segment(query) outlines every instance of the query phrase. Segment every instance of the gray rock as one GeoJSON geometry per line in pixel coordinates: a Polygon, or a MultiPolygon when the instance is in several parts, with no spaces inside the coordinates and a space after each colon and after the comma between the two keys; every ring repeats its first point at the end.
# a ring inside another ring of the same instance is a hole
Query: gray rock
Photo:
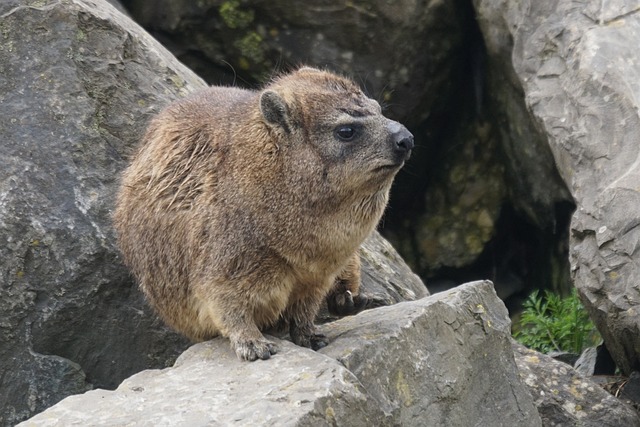
{"type": "Polygon", "coordinates": [[[94,390],[82,395],[70,397],[41,414],[21,424],[23,426],[60,426],[64,425],[113,426],[126,425],[157,426],[256,425],[275,425],[318,426],[345,425],[361,426],[384,425],[385,416],[354,376],[337,361],[308,349],[303,349],[286,341],[277,340],[280,352],[269,360],[250,363],[239,361],[226,340],[218,339],[193,346],[180,357],[173,368],[162,370],[146,370],[124,381],[115,391],[94,390]]]}
{"type": "Polygon", "coordinates": [[[620,393],[620,399],[626,402],[637,410],[640,410],[640,372],[634,370],[628,378],[622,389],[620,393]]]}
{"type": "Polygon", "coordinates": [[[130,375],[145,368],[167,366],[186,346],[186,341],[164,328],[146,306],[119,259],[109,219],[117,177],[148,118],[160,105],[205,84],[135,24],[103,1],[44,1],[29,7],[22,1],[7,0],[0,3],[0,27],[2,35],[0,50],[0,263],[0,408],[0,425],[12,425],[68,395],[85,391],[91,385],[113,387],[130,375]]]}
{"type": "Polygon", "coordinates": [[[129,16],[128,12],[126,9],[119,0],[105,0],[113,6],[120,12],[125,15],[129,16]]]}
{"type": "Polygon", "coordinates": [[[571,366],[574,366],[576,362],[581,356],[581,355],[575,353],[559,351],[550,351],[547,355],[558,361],[565,363],[571,366]]]}
{"type": "Polygon", "coordinates": [[[597,354],[597,347],[590,347],[586,348],[575,362],[574,367],[577,372],[583,376],[589,376],[594,374],[596,364],[597,354]]]}
{"type": "Polygon", "coordinates": [[[403,301],[415,300],[429,295],[427,288],[419,277],[413,273],[390,243],[375,231],[363,244],[360,249],[362,268],[363,296],[369,300],[369,307],[374,307],[393,304],[403,301]]]}
{"type": "Polygon", "coordinates": [[[640,426],[640,417],[634,409],[617,399],[587,377],[581,375],[567,364],[555,360],[548,356],[529,349],[514,341],[513,346],[517,365],[522,379],[528,387],[541,418],[544,426],[568,426],[599,427],[640,426]]]}
{"type": "MultiPolygon", "coordinates": [[[[510,69],[504,80],[524,94],[531,124],[525,134],[548,141],[557,166],[577,205],[571,224],[571,255],[572,275],[580,296],[601,334],[617,365],[627,374],[640,365],[640,277],[638,244],[640,232],[637,210],[640,205],[640,120],[637,113],[640,101],[640,50],[640,16],[635,2],[587,0],[579,3],[526,1],[520,2],[475,0],[475,5],[489,54],[510,69]]],[[[507,112],[511,123],[515,115],[507,112]]]]}
{"type": "MultiPolygon", "coordinates": [[[[81,393],[92,387],[115,388],[122,380],[144,369],[170,366],[189,343],[165,327],[149,309],[119,257],[110,218],[119,171],[123,169],[150,116],[166,104],[206,84],[138,26],[103,0],[44,0],[31,7],[20,0],[5,0],[0,5],[0,252],[0,425],[12,425],[75,393],[81,393]]],[[[391,248],[376,235],[364,250],[364,292],[372,282],[373,300],[383,304],[418,297],[427,291],[391,248]]]]}
{"type": "MultiPolygon", "coordinates": [[[[569,234],[567,225],[574,206],[572,196],[555,165],[552,151],[546,139],[531,116],[522,93],[522,88],[511,61],[513,43],[501,13],[508,14],[516,19],[519,13],[525,13],[530,2],[486,2],[474,0],[475,14],[482,33],[486,57],[482,67],[482,86],[486,111],[485,117],[499,142],[499,153],[494,160],[502,166],[507,198],[501,203],[500,220],[491,244],[485,248],[489,251],[495,251],[503,245],[509,249],[498,255],[494,265],[495,275],[489,275],[496,283],[496,288],[501,296],[513,296],[519,306],[520,298],[531,290],[543,286],[565,295],[571,288],[567,243],[569,234]]],[[[484,200],[480,204],[486,205],[488,201],[484,200]]]]}
{"type": "MultiPolygon", "coordinates": [[[[540,132],[535,121],[529,113],[528,106],[523,96],[520,80],[511,59],[512,52],[520,47],[511,37],[509,25],[513,24],[511,20],[535,19],[526,10],[541,8],[550,2],[541,2],[540,6],[528,0],[516,3],[500,0],[495,2],[479,0],[473,0],[474,5],[487,52],[487,95],[493,113],[497,118],[497,128],[501,135],[501,143],[505,158],[505,173],[508,179],[512,202],[518,211],[524,213],[531,222],[542,229],[549,229],[561,233],[556,228],[557,211],[562,204],[572,204],[572,199],[567,187],[569,186],[561,177],[554,162],[553,153],[549,146],[546,136],[540,132]]],[[[541,12],[535,18],[542,19],[545,15],[541,12]]]]}
{"type": "Polygon", "coordinates": [[[495,293],[491,282],[481,281],[466,284],[419,301],[403,303],[365,312],[353,318],[346,318],[323,326],[323,332],[329,337],[331,344],[319,352],[335,358],[356,375],[370,395],[377,400],[384,412],[393,416],[394,424],[405,426],[460,426],[483,425],[490,426],[541,425],[526,389],[518,378],[510,342],[510,323],[506,309],[495,293]]]}
{"type": "Polygon", "coordinates": [[[180,357],[174,368],[142,372],[127,380],[115,391],[94,390],[79,396],[72,396],[25,422],[21,426],[82,425],[228,425],[234,423],[250,425],[314,426],[318,425],[371,426],[399,425],[406,426],[445,425],[454,427],[476,425],[499,426],[540,426],[540,420],[527,390],[519,379],[511,348],[508,317],[490,282],[475,282],[428,298],[370,310],[323,326],[322,330],[332,341],[319,353],[276,339],[281,351],[269,360],[249,363],[237,361],[226,340],[218,339],[192,347],[180,357]]]}

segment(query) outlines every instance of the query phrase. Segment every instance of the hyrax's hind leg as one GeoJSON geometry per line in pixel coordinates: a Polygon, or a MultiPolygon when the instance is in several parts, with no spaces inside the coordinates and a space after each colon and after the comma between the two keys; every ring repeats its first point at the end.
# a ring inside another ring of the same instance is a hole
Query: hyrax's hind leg
{"type": "Polygon", "coordinates": [[[294,302],[286,309],[285,316],[289,322],[289,330],[292,341],[297,345],[317,350],[326,346],[327,342],[326,336],[316,333],[314,320],[325,294],[319,288],[309,292],[294,302]]]}
{"type": "Polygon", "coordinates": [[[342,316],[355,314],[363,310],[368,300],[360,295],[361,267],[359,251],[356,251],[351,257],[346,265],[336,279],[333,287],[326,298],[329,312],[334,315],[342,316]]]}

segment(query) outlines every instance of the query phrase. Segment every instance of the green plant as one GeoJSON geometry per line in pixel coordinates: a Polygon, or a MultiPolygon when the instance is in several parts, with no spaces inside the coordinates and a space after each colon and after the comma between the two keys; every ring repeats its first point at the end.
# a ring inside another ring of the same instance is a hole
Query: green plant
{"type": "Polygon", "coordinates": [[[574,289],[568,297],[563,298],[547,290],[542,297],[537,290],[530,294],[523,304],[523,311],[519,323],[519,330],[513,335],[518,341],[528,347],[544,353],[552,351],[565,351],[580,354],[585,347],[597,345],[600,341],[600,337],[594,325],[589,318],[574,289]]]}

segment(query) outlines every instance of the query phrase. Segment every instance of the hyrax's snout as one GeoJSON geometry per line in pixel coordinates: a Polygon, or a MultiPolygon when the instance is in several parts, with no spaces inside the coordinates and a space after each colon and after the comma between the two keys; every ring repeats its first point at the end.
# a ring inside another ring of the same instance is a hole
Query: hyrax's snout
{"type": "Polygon", "coordinates": [[[397,156],[405,160],[409,158],[414,145],[414,139],[413,135],[406,127],[399,123],[391,120],[386,127],[390,134],[391,143],[393,144],[393,148],[397,156]]]}

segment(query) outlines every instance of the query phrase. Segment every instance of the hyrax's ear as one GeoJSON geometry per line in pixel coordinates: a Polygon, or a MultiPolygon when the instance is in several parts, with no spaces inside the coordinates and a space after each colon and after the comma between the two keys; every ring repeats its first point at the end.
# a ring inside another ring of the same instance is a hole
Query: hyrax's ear
{"type": "Polygon", "coordinates": [[[290,125],[290,119],[287,106],[284,100],[275,91],[267,90],[261,94],[260,101],[260,108],[263,115],[267,122],[282,127],[289,134],[291,130],[290,125]]]}

